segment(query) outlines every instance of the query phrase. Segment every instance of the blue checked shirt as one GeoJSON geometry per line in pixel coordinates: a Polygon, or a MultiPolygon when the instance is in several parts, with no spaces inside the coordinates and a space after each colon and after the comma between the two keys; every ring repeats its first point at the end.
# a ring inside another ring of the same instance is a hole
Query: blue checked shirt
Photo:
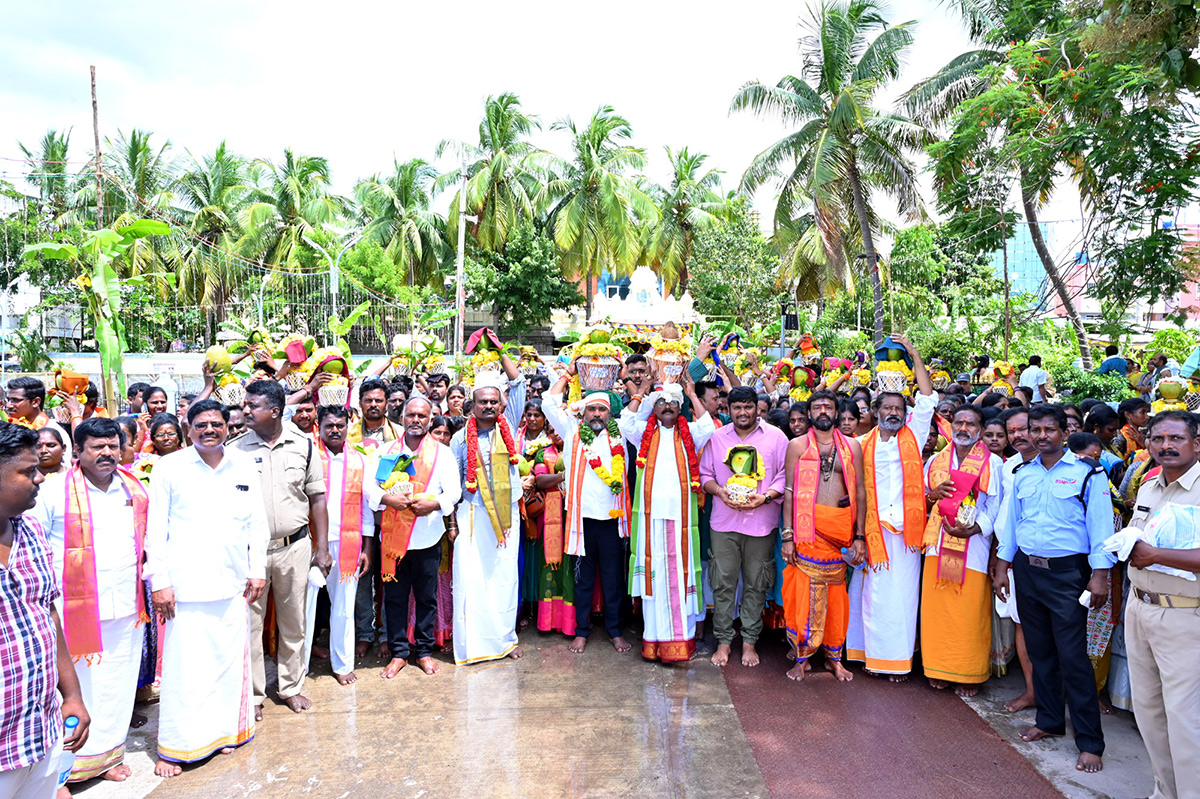
{"type": "Polygon", "coordinates": [[[998,533],[998,558],[1011,563],[1018,549],[1028,555],[1047,558],[1086,554],[1093,569],[1108,569],[1114,564],[1113,556],[1102,549],[1103,542],[1114,533],[1112,502],[1107,474],[1094,475],[1087,485],[1086,509],[1079,497],[1091,468],[1068,451],[1048,470],[1043,467],[1040,454],[1014,474],[1013,491],[1006,518],[998,533]]]}

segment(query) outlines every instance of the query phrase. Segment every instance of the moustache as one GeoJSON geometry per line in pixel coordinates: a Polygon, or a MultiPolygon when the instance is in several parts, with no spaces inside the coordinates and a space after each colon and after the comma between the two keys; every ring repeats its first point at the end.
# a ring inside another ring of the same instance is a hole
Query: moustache
{"type": "Polygon", "coordinates": [[[1159,456],[1174,457],[1180,456],[1180,452],[1176,450],[1170,449],[1159,450],[1159,456]]]}
{"type": "Polygon", "coordinates": [[[108,456],[104,456],[97,459],[96,462],[99,465],[114,464],[116,463],[116,459],[112,457],[108,456]]]}

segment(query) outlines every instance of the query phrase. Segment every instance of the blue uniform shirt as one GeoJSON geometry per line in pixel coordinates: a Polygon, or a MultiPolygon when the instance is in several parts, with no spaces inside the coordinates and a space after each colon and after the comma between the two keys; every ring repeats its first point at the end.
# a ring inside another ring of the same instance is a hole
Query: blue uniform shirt
{"type": "Polygon", "coordinates": [[[1079,497],[1091,468],[1068,451],[1048,470],[1043,467],[1040,454],[1016,472],[1006,521],[1000,534],[997,557],[1011,563],[1019,549],[1029,555],[1040,557],[1060,557],[1086,553],[1093,569],[1108,569],[1114,564],[1113,556],[1102,549],[1103,542],[1114,533],[1112,504],[1107,474],[1098,474],[1088,481],[1086,510],[1079,497]]]}

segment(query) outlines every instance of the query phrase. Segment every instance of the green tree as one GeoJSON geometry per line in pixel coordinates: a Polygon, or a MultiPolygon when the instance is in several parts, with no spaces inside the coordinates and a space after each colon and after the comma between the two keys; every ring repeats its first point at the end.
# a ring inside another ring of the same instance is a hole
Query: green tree
{"type": "Polygon", "coordinates": [[[650,265],[663,280],[665,292],[687,292],[689,279],[689,263],[693,253],[696,236],[730,215],[729,207],[719,191],[721,173],[717,170],[702,171],[707,154],[691,153],[686,146],[677,152],[666,146],[665,150],[673,175],[668,187],[653,187],[649,193],[657,201],[659,212],[657,225],[653,226],[646,251],[650,265]]]}
{"type": "Polygon", "coordinates": [[[448,249],[443,234],[445,226],[441,217],[430,209],[430,190],[437,177],[437,169],[420,158],[401,163],[396,162],[392,174],[383,179],[376,176],[356,184],[355,193],[363,226],[363,237],[382,246],[403,280],[406,276],[409,285],[441,285],[441,262],[448,249]]]}
{"type": "Polygon", "coordinates": [[[304,247],[303,238],[312,235],[317,228],[338,219],[345,209],[346,202],[330,193],[330,174],[327,160],[323,157],[298,155],[288,147],[279,165],[264,159],[251,166],[249,176],[252,189],[249,203],[241,210],[238,222],[244,232],[238,246],[243,256],[290,270],[304,247]]]}
{"type": "Polygon", "coordinates": [[[690,292],[697,310],[710,319],[729,319],[745,330],[778,322],[778,289],[779,264],[777,252],[765,238],[750,213],[745,199],[731,205],[731,216],[697,233],[691,260],[690,292]]]}
{"type": "Polygon", "coordinates": [[[188,227],[193,236],[181,246],[176,269],[180,301],[197,305],[207,312],[216,310],[215,320],[219,322],[225,316],[221,310],[246,279],[240,259],[227,255],[234,252],[243,233],[238,218],[247,200],[250,188],[246,185],[246,160],[230,151],[222,141],[212,154],[197,158],[190,153],[177,182],[178,199],[190,214],[188,227]]]}
{"type": "Polygon", "coordinates": [[[758,114],[775,116],[800,127],[757,155],[742,177],[742,186],[748,193],[777,178],[782,182],[775,219],[791,219],[793,210],[811,198],[813,220],[820,233],[827,258],[839,272],[842,249],[836,233],[849,227],[850,218],[857,221],[865,256],[871,270],[876,341],[883,338],[884,307],[870,200],[876,192],[892,195],[903,215],[913,219],[923,214],[915,167],[907,154],[933,141],[927,129],[900,114],[881,111],[871,104],[881,89],[898,77],[903,57],[913,40],[911,22],[889,26],[876,0],[850,0],[844,3],[825,0],[814,9],[801,42],[802,77],[784,76],[773,87],[755,81],[745,84],[732,99],[731,111],[751,110],[758,114]]]}
{"type": "Polygon", "coordinates": [[[69,209],[73,178],[68,173],[69,153],[71,130],[62,133],[51,129],[43,137],[33,151],[20,142],[18,145],[27,158],[32,162],[26,180],[37,187],[40,203],[54,221],[55,226],[61,226],[69,209]]]}
{"type": "MultiPolygon", "coordinates": [[[[511,229],[523,221],[533,219],[537,202],[543,187],[542,178],[548,155],[530,143],[527,138],[542,126],[537,117],[523,113],[517,94],[506,93],[486,98],[483,118],[478,128],[478,144],[445,140],[440,143],[435,154],[438,158],[449,152],[467,157],[467,211],[477,219],[469,224],[469,231],[479,245],[490,250],[503,250],[511,229]]],[[[462,170],[460,166],[440,176],[435,184],[435,193],[460,183],[462,170]]],[[[456,191],[451,206],[446,229],[456,231],[459,199],[456,191]]]]}
{"type": "Polygon", "coordinates": [[[591,313],[593,292],[592,281],[606,269],[619,273],[631,269],[642,250],[642,240],[638,234],[637,219],[656,220],[659,213],[651,198],[625,172],[630,169],[642,169],[645,164],[644,150],[625,143],[632,137],[632,126],[609,106],[601,106],[594,114],[586,127],[580,130],[570,118],[555,123],[551,129],[568,131],[572,138],[572,158],[546,186],[544,195],[554,203],[549,215],[549,228],[562,252],[560,264],[565,273],[585,282],[587,318],[591,313]]]}
{"type": "Polygon", "coordinates": [[[523,223],[512,229],[504,253],[478,248],[466,262],[466,291],[471,302],[493,309],[498,327],[518,337],[550,321],[553,311],[578,305],[582,298],[576,288],[565,280],[558,266],[559,254],[554,242],[534,228],[530,223],[523,223]]]}

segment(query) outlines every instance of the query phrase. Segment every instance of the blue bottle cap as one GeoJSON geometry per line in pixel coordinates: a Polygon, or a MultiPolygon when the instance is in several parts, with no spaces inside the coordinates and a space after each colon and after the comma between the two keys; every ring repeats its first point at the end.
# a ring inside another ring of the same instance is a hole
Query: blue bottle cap
{"type": "Polygon", "coordinates": [[[68,717],[64,721],[64,727],[68,730],[74,730],[79,724],[79,718],[73,715],[68,717]]]}

